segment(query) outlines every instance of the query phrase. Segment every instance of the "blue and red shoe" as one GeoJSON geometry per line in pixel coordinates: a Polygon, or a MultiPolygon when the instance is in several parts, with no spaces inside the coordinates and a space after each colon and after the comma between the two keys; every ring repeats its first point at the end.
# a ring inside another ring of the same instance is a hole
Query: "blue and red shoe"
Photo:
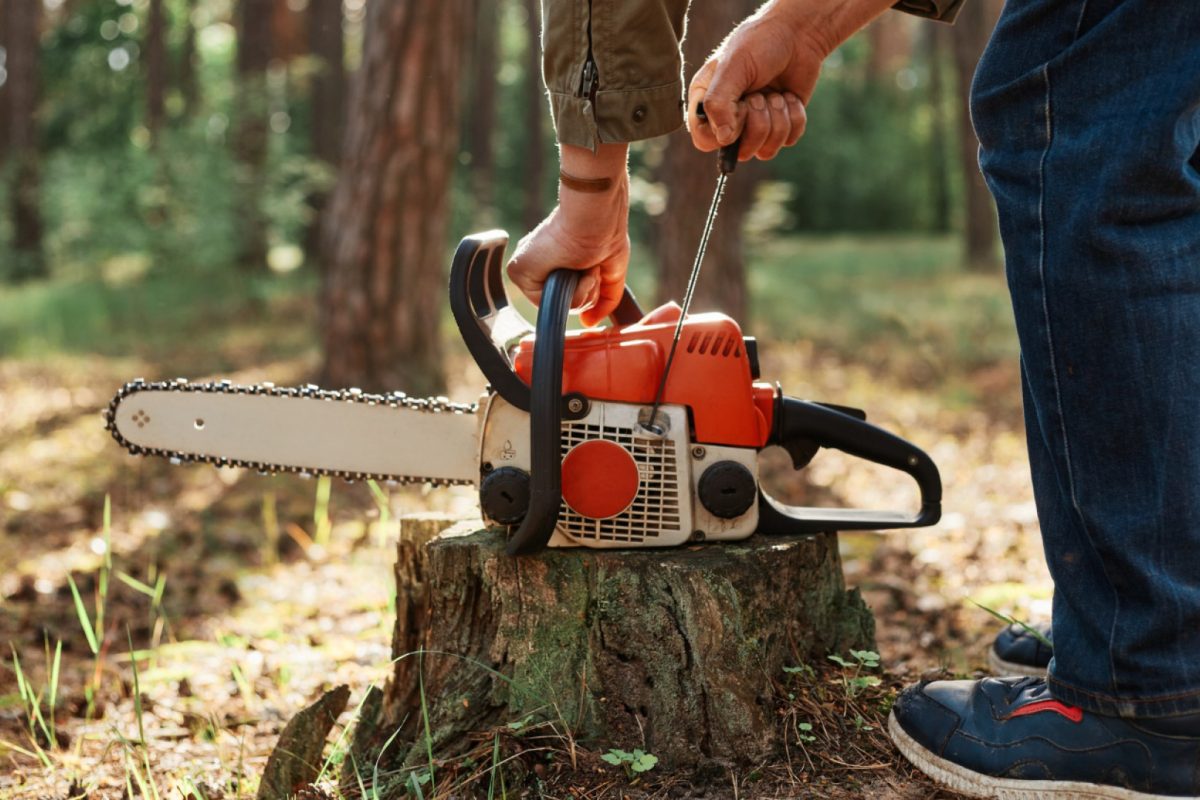
{"type": "Polygon", "coordinates": [[[1052,698],[1044,678],[1024,677],[958,681],[922,682],[903,691],[897,699],[889,719],[889,734],[901,753],[921,771],[950,788],[973,797],[1015,800],[1117,798],[1124,800],[1200,798],[1200,714],[1168,718],[1136,720],[1096,715],[1052,698]]]}
{"type": "Polygon", "coordinates": [[[989,651],[989,664],[994,674],[1004,676],[1045,676],[1053,652],[1051,641],[1052,633],[1050,623],[1034,627],[1034,633],[1028,628],[1019,624],[1012,624],[998,634],[989,651]]]}

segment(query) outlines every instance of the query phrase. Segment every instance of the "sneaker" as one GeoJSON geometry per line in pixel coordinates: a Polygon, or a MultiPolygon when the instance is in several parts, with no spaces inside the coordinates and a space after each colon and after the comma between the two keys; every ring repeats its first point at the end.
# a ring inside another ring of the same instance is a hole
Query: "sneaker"
{"type": "MultiPolygon", "coordinates": [[[[1013,624],[1008,627],[997,636],[989,652],[989,665],[994,674],[1005,676],[1044,676],[1046,672],[1053,653],[1052,646],[1048,645],[1024,626],[1013,624]]],[[[1031,626],[1047,640],[1051,640],[1051,625],[1031,626]]]]}
{"type": "Polygon", "coordinates": [[[923,682],[900,693],[889,717],[889,734],[900,751],[913,765],[937,781],[967,796],[1011,800],[1119,798],[1123,800],[1165,798],[1200,798],[1200,714],[1170,718],[1134,720],[1097,715],[1053,699],[1043,678],[1026,677],[957,681],[923,682]]]}

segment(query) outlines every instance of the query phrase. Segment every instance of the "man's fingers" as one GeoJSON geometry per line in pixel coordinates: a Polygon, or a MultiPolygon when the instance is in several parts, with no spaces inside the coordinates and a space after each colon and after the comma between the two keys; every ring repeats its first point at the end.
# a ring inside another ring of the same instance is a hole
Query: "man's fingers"
{"type": "Polygon", "coordinates": [[[725,146],[736,140],[741,131],[743,122],[738,101],[751,86],[748,59],[737,52],[719,57],[703,100],[707,117],[719,144],[725,146]]]}
{"type": "Polygon", "coordinates": [[[599,278],[597,268],[591,268],[585,272],[581,272],[572,297],[571,304],[572,309],[583,309],[591,299],[599,284],[599,278]]]}
{"type": "Polygon", "coordinates": [[[769,109],[770,125],[770,130],[758,151],[758,157],[762,160],[768,160],[776,156],[790,132],[790,124],[787,103],[783,96],[778,93],[771,93],[767,98],[767,105],[769,109]]]}
{"type": "Polygon", "coordinates": [[[709,83],[717,65],[716,60],[710,59],[699,69],[689,85],[687,100],[687,127],[692,138],[694,146],[701,151],[708,152],[715,150],[720,146],[712,128],[706,121],[700,120],[697,114],[697,105],[703,101],[708,90],[709,83]]]}
{"type": "Polygon", "coordinates": [[[744,127],[741,136],[741,143],[739,149],[739,161],[745,161],[755,156],[769,136],[771,129],[771,117],[766,99],[762,93],[754,93],[745,98],[745,104],[747,108],[744,127]]]}
{"type": "Polygon", "coordinates": [[[581,320],[587,327],[597,325],[609,316],[617,307],[623,297],[629,257],[629,249],[626,245],[599,267],[599,282],[597,299],[593,305],[581,312],[581,320]]]}
{"type": "Polygon", "coordinates": [[[794,145],[804,133],[807,121],[806,110],[798,96],[791,92],[786,92],[783,94],[787,107],[791,128],[783,146],[789,147],[794,145]]]}

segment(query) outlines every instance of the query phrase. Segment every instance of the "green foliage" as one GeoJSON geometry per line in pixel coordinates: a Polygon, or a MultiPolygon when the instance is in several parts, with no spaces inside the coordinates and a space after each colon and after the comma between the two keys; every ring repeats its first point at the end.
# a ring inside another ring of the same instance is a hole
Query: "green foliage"
{"type": "MultiPolygon", "coordinates": [[[[861,673],[865,670],[879,669],[880,663],[880,656],[875,651],[850,649],[851,660],[847,660],[836,654],[829,654],[828,659],[843,668],[842,679],[847,695],[853,699],[865,689],[881,685],[881,679],[875,675],[865,675],[861,673]]],[[[861,728],[862,723],[861,716],[855,723],[861,728]]]]}
{"type": "Polygon", "coordinates": [[[613,748],[601,756],[602,760],[612,765],[623,766],[630,777],[653,769],[658,763],[657,757],[640,749],[635,749],[631,752],[613,748]]]}
{"type": "Polygon", "coordinates": [[[948,179],[950,190],[957,190],[957,163],[952,154],[935,149],[934,124],[952,125],[951,108],[934,109],[928,91],[930,62],[918,55],[911,66],[883,79],[873,79],[865,72],[870,46],[864,37],[855,37],[840,48],[827,62],[821,81],[809,107],[806,133],[798,145],[781,153],[770,165],[770,175],[794,187],[789,206],[797,231],[884,231],[935,232],[949,229],[936,208],[937,180],[948,179]]]}
{"type": "Polygon", "coordinates": [[[1053,642],[1037,629],[1024,621],[989,607],[971,598],[970,602],[1007,625],[1014,625],[1018,626],[1031,635],[1042,644],[1048,648],[1053,649],[1053,642]]]}

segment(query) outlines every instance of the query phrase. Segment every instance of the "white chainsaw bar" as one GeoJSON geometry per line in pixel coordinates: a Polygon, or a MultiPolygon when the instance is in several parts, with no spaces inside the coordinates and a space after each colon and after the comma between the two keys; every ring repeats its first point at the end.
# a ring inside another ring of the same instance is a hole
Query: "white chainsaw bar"
{"type": "Polygon", "coordinates": [[[106,413],[107,426],[116,440],[135,455],[158,455],[176,462],[201,462],[254,469],[262,472],[336,476],[344,479],[443,484],[471,484],[478,480],[479,431],[475,405],[452,403],[445,398],[415,399],[402,394],[374,395],[355,390],[331,391],[310,387],[276,387],[272,384],[236,385],[229,382],[191,383],[181,379],[173,382],[149,383],[139,380],[126,385],[114,398],[106,413]]]}

